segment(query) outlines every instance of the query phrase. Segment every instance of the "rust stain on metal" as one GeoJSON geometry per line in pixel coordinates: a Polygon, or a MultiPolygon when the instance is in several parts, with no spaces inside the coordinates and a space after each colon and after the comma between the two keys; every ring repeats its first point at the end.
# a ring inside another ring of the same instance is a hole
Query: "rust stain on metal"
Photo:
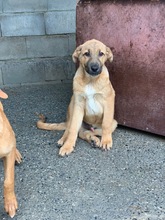
{"type": "Polygon", "coordinates": [[[92,0],[89,4],[83,4],[83,1],[77,5],[77,46],[87,40],[94,38],[100,40],[111,48],[114,54],[114,62],[110,65],[107,63],[110,73],[110,77],[116,92],[116,117],[120,124],[162,135],[165,135],[165,12],[165,3],[153,1],[107,1],[109,0],[97,1],[92,0]]]}

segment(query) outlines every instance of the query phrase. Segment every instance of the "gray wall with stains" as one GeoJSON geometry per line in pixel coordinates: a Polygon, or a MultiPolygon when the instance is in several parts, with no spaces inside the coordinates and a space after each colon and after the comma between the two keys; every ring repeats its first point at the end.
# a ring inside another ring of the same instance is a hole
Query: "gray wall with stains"
{"type": "Polygon", "coordinates": [[[75,40],[76,0],[71,0],[67,1],[63,0],[30,0],[26,1],[20,0],[0,0],[0,86],[13,85],[40,83],[51,83],[71,80],[74,74],[75,67],[70,56],[75,48],[75,40]]]}

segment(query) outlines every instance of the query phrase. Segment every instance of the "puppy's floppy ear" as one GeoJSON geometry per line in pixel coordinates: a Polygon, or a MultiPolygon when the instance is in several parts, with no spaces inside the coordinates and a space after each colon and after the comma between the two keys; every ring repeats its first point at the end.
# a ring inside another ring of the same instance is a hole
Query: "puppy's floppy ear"
{"type": "Polygon", "coordinates": [[[111,63],[113,60],[113,55],[111,49],[108,47],[106,47],[107,61],[108,59],[111,63]]]}
{"type": "Polygon", "coordinates": [[[80,46],[78,46],[72,55],[73,62],[76,63],[80,54],[82,48],[81,44],[80,46]]]}

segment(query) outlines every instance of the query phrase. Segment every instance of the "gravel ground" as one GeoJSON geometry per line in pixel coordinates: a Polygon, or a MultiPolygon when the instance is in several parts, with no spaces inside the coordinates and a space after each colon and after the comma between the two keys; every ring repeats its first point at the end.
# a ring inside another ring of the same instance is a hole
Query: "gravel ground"
{"type": "MultiPolygon", "coordinates": [[[[15,168],[16,181],[15,186],[17,196],[19,204],[19,208],[14,219],[21,220],[165,220],[165,141],[164,137],[122,127],[117,128],[113,136],[113,148],[109,151],[104,152],[99,149],[92,148],[89,144],[82,140],[78,139],[74,153],[67,157],[62,158],[58,154],[57,140],[61,137],[62,132],[44,131],[36,129],[37,113],[44,113],[48,118],[48,122],[59,122],[65,120],[66,111],[70,98],[72,90],[70,84],[58,84],[54,85],[42,85],[15,87],[3,89],[9,94],[9,100],[3,100],[6,113],[12,125],[17,137],[17,147],[23,155],[23,163],[15,168]]],[[[0,179],[1,183],[0,192],[0,220],[5,220],[10,219],[4,211],[3,204],[3,194],[2,190],[3,182],[3,165],[0,160],[0,179]]]]}

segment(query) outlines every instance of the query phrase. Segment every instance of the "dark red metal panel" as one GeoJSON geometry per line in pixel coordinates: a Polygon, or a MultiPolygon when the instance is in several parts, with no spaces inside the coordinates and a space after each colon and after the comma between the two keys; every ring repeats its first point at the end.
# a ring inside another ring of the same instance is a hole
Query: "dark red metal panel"
{"type": "Polygon", "coordinates": [[[107,63],[110,73],[110,77],[116,92],[116,105],[115,116],[119,123],[126,126],[143,130],[162,135],[165,135],[165,3],[158,1],[114,1],[107,0],[99,1],[84,1],[80,1],[77,6],[77,31],[76,35],[77,39],[77,46],[87,40],[94,38],[100,40],[112,49],[114,56],[114,60],[112,64],[107,63]]]}

